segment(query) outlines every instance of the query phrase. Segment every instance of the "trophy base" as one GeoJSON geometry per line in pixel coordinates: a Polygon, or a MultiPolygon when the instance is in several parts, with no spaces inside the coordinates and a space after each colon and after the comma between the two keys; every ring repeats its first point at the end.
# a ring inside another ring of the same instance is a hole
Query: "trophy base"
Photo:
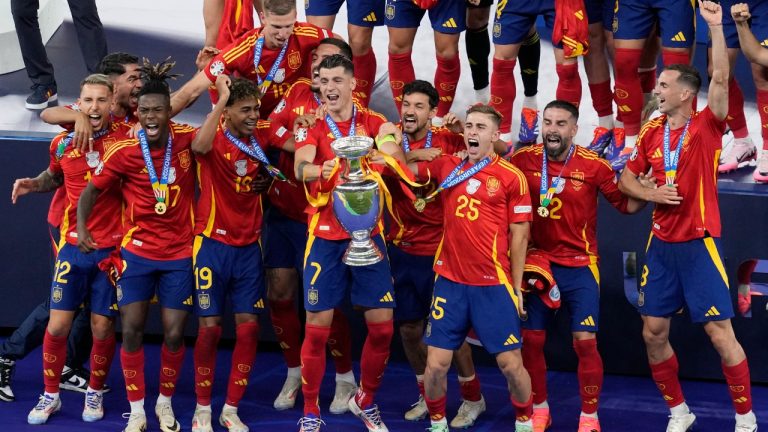
{"type": "Polygon", "coordinates": [[[379,249],[369,236],[366,240],[352,240],[341,261],[347,265],[356,267],[376,264],[384,259],[383,253],[379,249]]]}

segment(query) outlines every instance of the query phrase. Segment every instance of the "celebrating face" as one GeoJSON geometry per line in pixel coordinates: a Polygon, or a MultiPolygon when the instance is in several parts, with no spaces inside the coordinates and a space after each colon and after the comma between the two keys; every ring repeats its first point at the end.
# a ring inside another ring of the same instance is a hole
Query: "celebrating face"
{"type": "Polygon", "coordinates": [[[470,161],[474,163],[479,161],[493,153],[493,143],[499,139],[499,134],[498,127],[489,114],[477,112],[471,112],[467,116],[464,128],[464,137],[468,156],[470,161]]]}
{"type": "Polygon", "coordinates": [[[138,101],[138,111],[139,121],[146,135],[147,139],[150,144],[155,143],[167,133],[171,110],[169,98],[166,95],[150,93],[141,96],[138,101]]]}
{"type": "Polygon", "coordinates": [[[322,99],[330,112],[340,112],[351,103],[352,92],[355,87],[355,80],[351,73],[348,73],[342,66],[332,68],[319,68],[319,82],[322,99]]]}
{"type": "Polygon", "coordinates": [[[78,100],[78,105],[81,112],[88,115],[90,124],[94,131],[103,129],[109,122],[110,107],[113,96],[112,92],[106,85],[98,84],[86,84],[82,87],[80,96],[78,100]]]}
{"type": "Polygon", "coordinates": [[[403,131],[408,134],[413,135],[417,134],[425,129],[430,127],[430,122],[436,113],[436,108],[430,107],[429,100],[429,96],[423,93],[415,92],[404,96],[401,108],[401,114],[403,131]]]}
{"type": "Polygon", "coordinates": [[[319,92],[320,85],[319,80],[319,65],[323,59],[332,55],[341,53],[341,49],[334,45],[326,43],[325,44],[321,44],[313,51],[311,67],[312,73],[312,81],[311,88],[313,92],[319,92]]]}
{"type": "Polygon", "coordinates": [[[280,48],[288,39],[292,33],[296,20],[296,10],[294,9],[286,15],[277,15],[265,10],[261,15],[263,26],[261,33],[264,37],[267,48],[274,49],[280,48]]]}
{"type": "Polygon", "coordinates": [[[542,137],[545,149],[549,158],[555,160],[562,158],[573,143],[573,140],[577,132],[576,120],[571,112],[561,108],[553,107],[544,110],[543,117],[542,137]]]}
{"type": "Polygon", "coordinates": [[[259,115],[260,102],[254,96],[236,101],[225,109],[224,116],[227,126],[234,134],[240,137],[244,137],[252,135],[258,121],[259,115]]]}

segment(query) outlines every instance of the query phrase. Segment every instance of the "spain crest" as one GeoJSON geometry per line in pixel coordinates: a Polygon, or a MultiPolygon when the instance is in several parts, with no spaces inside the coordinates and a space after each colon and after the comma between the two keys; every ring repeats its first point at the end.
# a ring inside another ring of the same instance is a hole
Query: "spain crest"
{"type": "Polygon", "coordinates": [[[299,68],[300,67],[302,63],[301,56],[299,51],[292,51],[288,56],[288,65],[291,69],[295,70],[299,68]]]}
{"type": "Polygon", "coordinates": [[[575,191],[581,190],[580,189],[583,184],[584,180],[584,173],[579,171],[573,171],[570,175],[571,184],[573,185],[575,191]]]}
{"type": "Polygon", "coordinates": [[[486,182],[486,186],[487,192],[489,196],[493,196],[499,189],[500,185],[500,181],[495,177],[491,176],[487,178],[486,182]]]}
{"type": "Polygon", "coordinates": [[[308,291],[307,298],[308,303],[312,305],[316,305],[318,303],[319,299],[319,294],[318,290],[314,288],[310,288],[308,291]]]}
{"type": "Polygon", "coordinates": [[[201,309],[205,310],[209,308],[210,308],[210,299],[209,294],[205,293],[203,294],[198,294],[198,305],[201,309]]]}
{"type": "Polygon", "coordinates": [[[391,20],[395,18],[395,7],[394,2],[390,3],[391,2],[387,2],[387,3],[385,11],[385,15],[387,19],[391,20]]]}
{"type": "Polygon", "coordinates": [[[191,160],[190,151],[189,149],[184,149],[186,150],[181,151],[178,155],[180,166],[181,168],[185,170],[189,168],[191,164],[191,160]]]}
{"type": "Polygon", "coordinates": [[[61,301],[63,297],[63,289],[59,286],[57,286],[53,288],[52,295],[52,300],[55,304],[61,301]]]}

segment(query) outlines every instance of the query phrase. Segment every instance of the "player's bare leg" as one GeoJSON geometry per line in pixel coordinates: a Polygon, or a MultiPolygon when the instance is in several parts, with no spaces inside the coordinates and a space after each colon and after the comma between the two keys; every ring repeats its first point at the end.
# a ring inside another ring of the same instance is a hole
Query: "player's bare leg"
{"type": "Polygon", "coordinates": [[[140,301],[121,306],[119,309],[121,317],[122,341],[120,354],[123,376],[125,380],[127,396],[131,410],[125,430],[131,432],[142,431],[146,429],[146,416],[144,408],[145,389],[144,366],[144,353],[142,343],[145,324],[149,305],[149,301],[140,301]]]}
{"type": "Polygon", "coordinates": [[[298,272],[292,268],[267,268],[268,289],[267,294],[269,304],[271,321],[282,350],[288,370],[285,382],[273,405],[275,409],[282,410],[292,408],[295,404],[296,398],[301,387],[300,354],[301,350],[300,333],[300,323],[295,300],[295,293],[299,285],[298,272]]]}
{"type": "MultiPolygon", "coordinates": [[[[768,94],[768,68],[752,63],[752,73],[757,92],[757,102],[761,125],[768,124],[768,94]]],[[[753,175],[756,182],[764,183],[768,182],[768,128],[763,127],[761,135],[763,142],[762,149],[758,158],[757,165],[753,175]]]]}
{"type": "Polygon", "coordinates": [[[402,90],[404,85],[415,80],[415,73],[411,58],[411,53],[417,30],[416,28],[398,28],[387,26],[389,36],[388,49],[389,56],[388,65],[388,70],[393,96],[399,112],[402,101],[402,90]]]}
{"type": "Polygon", "coordinates": [[[205,30],[205,37],[204,46],[209,47],[215,46],[220,26],[224,11],[224,6],[225,0],[204,0],[203,5],[203,15],[205,30]]]}
{"type": "Polygon", "coordinates": [[[507,382],[512,404],[515,408],[516,426],[532,428],[532,395],[530,377],[523,365],[522,357],[520,348],[512,351],[507,351],[497,354],[496,359],[498,365],[507,382]]]}
{"type": "Polygon", "coordinates": [[[500,139],[506,142],[512,142],[511,127],[512,108],[516,95],[516,87],[514,75],[514,69],[521,44],[494,44],[493,65],[491,77],[491,97],[489,105],[496,109],[502,116],[502,121],[499,129],[501,133],[500,139]]]}
{"type": "Polygon", "coordinates": [[[307,22],[316,26],[327,29],[332,30],[335,23],[336,15],[307,15],[306,18],[307,22]]]}
{"type": "Polygon", "coordinates": [[[459,349],[454,352],[454,357],[453,361],[458,372],[458,380],[460,387],[462,401],[457,414],[450,423],[451,427],[460,429],[472,426],[477,418],[486,410],[486,403],[481,392],[479,377],[477,376],[472,357],[472,349],[469,344],[465,341],[459,349]]]}

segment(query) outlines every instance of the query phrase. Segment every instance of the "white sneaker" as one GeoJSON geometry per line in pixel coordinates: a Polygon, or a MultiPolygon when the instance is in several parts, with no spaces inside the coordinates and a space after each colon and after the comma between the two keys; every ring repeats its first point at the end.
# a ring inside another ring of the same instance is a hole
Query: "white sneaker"
{"type": "Polygon", "coordinates": [[[299,432],[319,432],[322,425],[325,425],[324,421],[317,417],[311,415],[302,417],[297,423],[300,427],[299,432]]]}
{"type": "Polygon", "coordinates": [[[276,410],[284,410],[293,408],[295,405],[297,395],[301,387],[301,378],[292,377],[288,376],[279,394],[275,400],[273,405],[276,410]]]}
{"type": "Polygon", "coordinates": [[[345,413],[349,410],[348,405],[348,400],[357,392],[357,386],[346,381],[340,380],[335,382],[336,384],[334,397],[329,409],[330,413],[335,414],[341,414],[345,413]]]}
{"type": "Polygon", "coordinates": [[[695,421],[696,417],[692,412],[682,415],[670,415],[668,425],[665,432],[685,432],[689,430],[693,425],[695,421]]]}
{"type": "Polygon", "coordinates": [[[29,412],[27,420],[29,424],[37,425],[46,423],[49,417],[60,410],[62,404],[59,397],[52,397],[46,394],[40,396],[37,405],[29,412]]]}
{"type": "Polygon", "coordinates": [[[208,409],[201,409],[198,407],[196,407],[192,420],[192,424],[191,428],[192,432],[214,432],[211,424],[212,414],[209,406],[208,409]]]}
{"type": "Polygon", "coordinates": [[[412,421],[419,421],[427,417],[428,413],[428,409],[425,402],[424,398],[420,395],[418,400],[416,403],[412,404],[412,408],[406,412],[404,416],[405,420],[412,421]]]}
{"type": "Polygon", "coordinates": [[[100,420],[104,417],[103,402],[103,396],[102,391],[94,390],[89,387],[88,391],[86,392],[83,412],[82,413],[82,419],[86,422],[94,422],[100,420]]]}
{"type": "Polygon", "coordinates": [[[355,415],[361,419],[369,432],[389,432],[388,428],[381,419],[380,412],[378,406],[374,405],[370,408],[364,410],[357,405],[354,397],[351,397],[348,402],[348,406],[351,413],[355,415]]]}
{"type": "Polygon", "coordinates": [[[124,428],[123,432],[142,432],[146,431],[146,415],[144,411],[140,412],[123,413],[121,417],[128,419],[126,427],[124,428]]]}
{"type": "Polygon", "coordinates": [[[756,165],[757,153],[755,146],[750,137],[734,139],[732,146],[726,153],[722,155],[718,169],[719,173],[734,171],[740,168],[756,165]]]}
{"type": "Polygon", "coordinates": [[[486,410],[486,404],[484,399],[481,394],[481,399],[478,401],[471,401],[463,400],[461,405],[455,418],[451,421],[450,426],[453,428],[467,428],[473,425],[478,416],[486,410]]]}
{"type": "Polygon", "coordinates": [[[531,419],[528,420],[524,422],[516,421],[515,424],[515,432],[534,432],[533,428],[533,424],[531,419]]]}
{"type": "Polygon", "coordinates": [[[736,421],[735,432],[754,432],[758,430],[756,418],[754,412],[750,411],[749,413],[742,415],[736,415],[736,421]]]}
{"type": "Polygon", "coordinates": [[[427,430],[427,432],[449,432],[450,430],[447,423],[445,419],[443,419],[438,422],[434,422],[430,424],[430,426],[427,430]]]}
{"type": "Polygon", "coordinates": [[[160,427],[163,432],[179,432],[181,428],[180,425],[176,419],[170,402],[158,402],[155,407],[155,411],[160,427]]]}
{"type": "Polygon", "coordinates": [[[249,428],[240,420],[236,410],[232,409],[223,409],[221,414],[219,420],[220,425],[227,428],[229,432],[249,432],[249,428]]]}

